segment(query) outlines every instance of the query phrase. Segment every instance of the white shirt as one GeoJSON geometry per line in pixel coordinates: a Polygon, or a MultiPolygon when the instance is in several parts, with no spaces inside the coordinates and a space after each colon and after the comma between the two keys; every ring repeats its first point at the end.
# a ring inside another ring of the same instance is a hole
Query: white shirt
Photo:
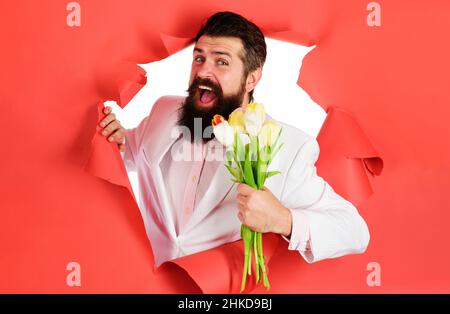
{"type": "Polygon", "coordinates": [[[194,211],[205,194],[209,186],[211,179],[218,167],[223,166],[223,161],[219,161],[214,158],[216,145],[221,145],[215,138],[201,146],[192,144],[190,141],[180,136],[173,144],[171,148],[166,153],[161,163],[161,168],[164,174],[163,179],[167,189],[175,221],[174,221],[177,233],[180,234],[180,222],[184,207],[183,201],[185,189],[187,184],[193,184],[196,191],[195,196],[194,211]],[[201,171],[200,178],[188,176],[195,160],[200,158],[200,154],[197,150],[202,150],[203,148],[206,153],[206,157],[203,161],[203,166],[201,171]]]}

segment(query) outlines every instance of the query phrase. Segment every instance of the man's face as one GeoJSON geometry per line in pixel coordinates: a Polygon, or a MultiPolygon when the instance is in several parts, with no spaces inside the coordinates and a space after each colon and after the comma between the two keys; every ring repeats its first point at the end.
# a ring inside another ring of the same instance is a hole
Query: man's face
{"type": "Polygon", "coordinates": [[[225,37],[216,37],[202,36],[195,45],[193,53],[193,59],[189,84],[188,95],[181,109],[181,113],[179,117],[179,124],[189,128],[194,138],[202,138],[205,142],[211,139],[209,135],[203,136],[205,129],[211,125],[212,118],[215,114],[219,114],[227,119],[231,112],[242,105],[247,98],[246,81],[246,77],[244,77],[244,65],[240,57],[243,52],[243,46],[239,38],[225,37]],[[202,129],[195,128],[194,120],[194,119],[201,120],[202,129]]]}
{"type": "Polygon", "coordinates": [[[192,86],[196,79],[210,81],[210,84],[202,84],[206,87],[216,87],[216,93],[208,91],[204,86],[200,85],[195,92],[195,105],[197,109],[203,109],[210,110],[217,102],[217,93],[220,88],[223,97],[235,95],[245,88],[244,71],[244,65],[241,56],[244,51],[243,45],[240,39],[235,37],[212,37],[204,35],[196,42],[193,53],[193,58],[189,86],[192,86]]]}

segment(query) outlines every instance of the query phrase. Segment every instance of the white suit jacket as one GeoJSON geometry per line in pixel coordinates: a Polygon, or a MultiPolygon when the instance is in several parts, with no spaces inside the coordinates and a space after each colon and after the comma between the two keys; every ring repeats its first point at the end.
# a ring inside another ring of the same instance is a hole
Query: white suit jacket
{"type": "MultiPolygon", "coordinates": [[[[202,251],[240,239],[240,222],[237,217],[236,192],[237,185],[231,181],[231,176],[225,166],[218,168],[211,181],[210,186],[181,234],[176,233],[173,214],[162,172],[160,162],[177,137],[177,110],[185,98],[178,96],[164,96],[156,101],[149,115],[136,128],[126,131],[126,151],[122,154],[127,171],[137,171],[139,183],[139,202],[148,236],[152,245],[156,267],[168,260],[202,251]]],[[[329,184],[316,174],[315,164],[319,154],[319,146],[315,139],[297,128],[278,122],[283,128],[280,141],[284,143],[280,151],[270,165],[269,170],[277,170],[282,172],[266,180],[266,185],[283,205],[291,210],[293,220],[292,231],[288,249],[297,251],[309,263],[353,253],[361,253],[365,251],[370,238],[367,226],[355,207],[351,203],[335,193],[329,184]],[[303,246],[297,239],[306,218],[309,228],[309,250],[305,251],[303,246]]]]}

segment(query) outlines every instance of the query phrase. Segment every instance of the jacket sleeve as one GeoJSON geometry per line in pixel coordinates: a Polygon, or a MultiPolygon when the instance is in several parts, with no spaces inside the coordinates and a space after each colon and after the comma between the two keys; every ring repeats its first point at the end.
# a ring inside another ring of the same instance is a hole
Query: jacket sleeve
{"type": "Polygon", "coordinates": [[[289,249],[298,251],[307,262],[311,263],[330,258],[334,258],[349,254],[362,253],[366,250],[370,237],[367,225],[353,204],[337,194],[329,184],[321,177],[317,175],[315,164],[318,158],[320,149],[317,140],[311,137],[298,151],[288,171],[281,202],[292,212],[292,230],[290,238],[283,237],[289,241],[289,249]]]}
{"type": "Polygon", "coordinates": [[[142,120],[138,126],[132,129],[125,129],[125,151],[121,153],[122,158],[126,168],[128,172],[136,171],[136,162],[145,132],[150,116],[148,116],[142,120]]]}

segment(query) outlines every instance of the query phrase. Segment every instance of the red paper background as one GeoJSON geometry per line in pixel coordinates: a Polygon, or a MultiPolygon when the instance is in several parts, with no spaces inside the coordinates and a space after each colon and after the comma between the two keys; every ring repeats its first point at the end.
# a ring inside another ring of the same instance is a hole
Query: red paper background
{"type": "Polygon", "coordinates": [[[374,193],[359,204],[358,209],[369,225],[371,240],[366,253],[309,265],[294,253],[280,247],[270,266],[271,293],[332,292],[450,292],[449,214],[447,177],[450,173],[450,151],[446,142],[450,134],[448,79],[450,67],[449,20],[450,4],[446,1],[381,1],[382,27],[367,27],[367,1],[192,1],[115,1],[111,0],[81,1],[81,27],[69,27],[66,23],[68,1],[45,1],[19,0],[0,3],[0,93],[2,137],[1,147],[0,292],[56,292],[60,293],[125,292],[199,292],[199,288],[181,268],[169,263],[159,272],[153,273],[153,256],[136,203],[126,187],[115,184],[128,185],[115,148],[96,141],[95,134],[99,103],[112,99],[125,105],[145,82],[136,65],[161,59],[183,47],[196,32],[202,20],[217,10],[232,10],[245,16],[261,26],[267,36],[306,45],[318,45],[304,60],[299,83],[323,108],[339,107],[351,112],[384,163],[383,175],[370,179],[374,193]],[[68,287],[66,264],[76,260],[81,266],[81,287],[68,287]],[[368,262],[378,262],[381,267],[381,287],[369,287],[366,283],[368,262]],[[92,163],[112,166],[110,182],[94,176],[84,168],[92,163]],[[103,151],[102,158],[92,161],[95,149],[103,151]]]}

